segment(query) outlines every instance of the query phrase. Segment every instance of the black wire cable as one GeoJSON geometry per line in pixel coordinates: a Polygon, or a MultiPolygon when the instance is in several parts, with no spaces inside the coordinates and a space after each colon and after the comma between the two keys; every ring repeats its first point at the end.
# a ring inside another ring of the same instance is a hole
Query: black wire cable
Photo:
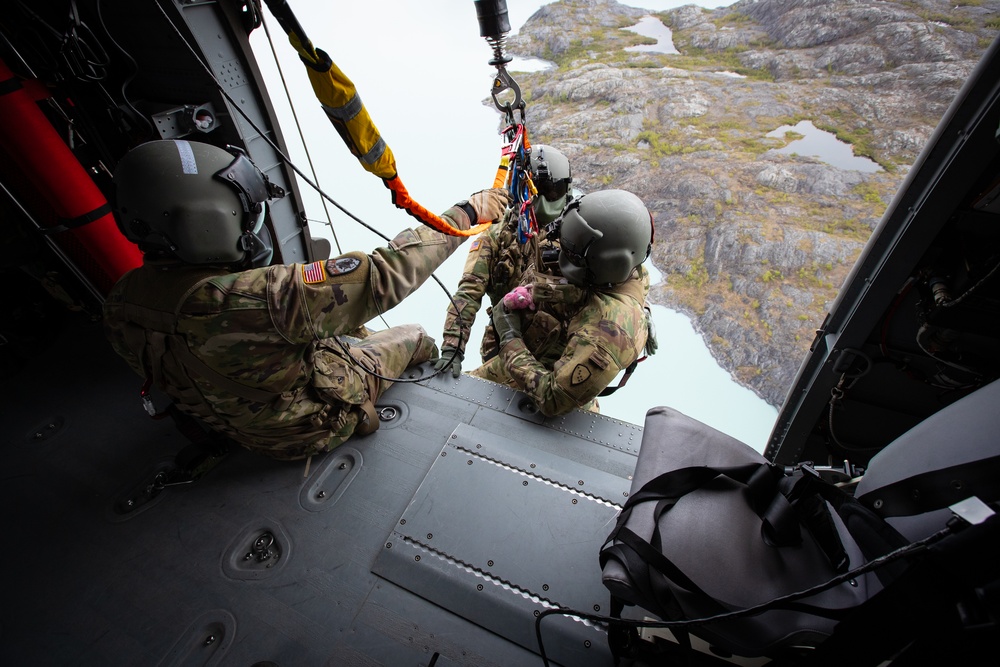
{"type": "Polygon", "coordinates": [[[626,619],[599,615],[562,608],[545,609],[535,619],[535,632],[540,656],[545,667],[549,667],[550,663],[544,649],[541,631],[541,620],[550,615],[560,615],[612,626],[685,629],[722,621],[756,615],[790,602],[813,596],[882,566],[900,559],[912,556],[944,538],[953,532],[953,528],[949,525],[930,536],[899,548],[872,560],[856,568],[810,588],[778,597],[766,602],[747,608],[696,619],[669,621],[649,621],[626,619]]]}
{"type": "MultiPolygon", "coordinates": [[[[267,22],[262,12],[260,16],[260,23],[264,29],[271,52],[294,120],[313,178],[319,181],[312,159],[294,104],[292,100],[282,67],[278,58],[267,22]]],[[[326,223],[330,228],[339,254],[344,254],[327,208],[325,199],[321,199],[327,219],[326,223]]]]}
{"type": "Polygon", "coordinates": [[[156,131],[152,122],[136,108],[127,93],[127,89],[135,78],[139,69],[138,64],[132,55],[121,46],[108,29],[102,13],[103,0],[96,0],[95,7],[98,21],[111,42],[127,60],[132,71],[125,77],[120,90],[122,99],[131,111],[130,117],[137,119],[143,123],[149,136],[155,135],[156,131]]]}
{"type": "MultiPolygon", "coordinates": [[[[296,110],[295,105],[292,99],[286,79],[277,54],[271,34],[262,12],[259,17],[259,23],[264,29],[268,44],[284,90],[293,118],[313,179],[318,182],[318,176],[296,110]]],[[[344,254],[328,208],[326,198],[321,197],[326,219],[325,225],[330,229],[338,254],[344,254]]],[[[380,310],[379,318],[387,329],[390,326],[380,310]]]]}
{"type": "Polygon", "coordinates": [[[76,78],[83,82],[95,82],[104,80],[107,76],[111,61],[106,51],[87,24],[82,21],[76,5],[76,0],[70,0],[69,7],[69,16],[71,24],[64,34],[60,52],[76,78]]]}
{"type": "MultiPolygon", "coordinates": [[[[245,111],[236,102],[221,85],[209,66],[203,61],[201,56],[182,33],[158,0],[153,1],[170,26],[216,85],[218,91],[240,114],[247,122],[290,168],[319,194],[350,218],[390,244],[391,239],[348,210],[329,195],[299,168],[262,129],[258,127],[245,111]]],[[[465,341],[461,327],[459,327],[459,344],[447,365],[425,377],[413,378],[390,378],[381,375],[359,363],[363,371],[382,380],[390,382],[415,383],[433,378],[450,366],[465,341]]],[[[460,312],[457,302],[435,273],[430,276],[440,286],[447,296],[456,313],[460,312]]],[[[349,348],[339,337],[335,336],[345,353],[349,348]]],[[[380,316],[384,315],[377,301],[375,304],[380,316]]]]}

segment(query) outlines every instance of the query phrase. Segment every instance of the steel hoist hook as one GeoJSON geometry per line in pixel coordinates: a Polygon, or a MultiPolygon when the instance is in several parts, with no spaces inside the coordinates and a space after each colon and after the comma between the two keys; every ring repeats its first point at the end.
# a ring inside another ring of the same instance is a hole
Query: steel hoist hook
{"type": "Polygon", "coordinates": [[[523,108],[523,100],[519,86],[506,70],[506,64],[513,59],[504,52],[507,36],[511,29],[505,0],[474,0],[481,34],[493,50],[493,57],[488,63],[496,67],[497,73],[493,80],[491,95],[497,109],[512,118],[514,109],[523,108]],[[513,100],[503,103],[498,96],[507,91],[513,92],[513,100]]]}
{"type": "Polygon", "coordinates": [[[492,99],[496,108],[507,116],[508,122],[513,121],[515,110],[520,110],[523,123],[523,112],[525,105],[519,86],[507,71],[503,64],[497,66],[497,74],[494,79],[491,92],[492,99]],[[507,91],[512,91],[514,96],[513,101],[501,102],[499,95],[507,91]]]}

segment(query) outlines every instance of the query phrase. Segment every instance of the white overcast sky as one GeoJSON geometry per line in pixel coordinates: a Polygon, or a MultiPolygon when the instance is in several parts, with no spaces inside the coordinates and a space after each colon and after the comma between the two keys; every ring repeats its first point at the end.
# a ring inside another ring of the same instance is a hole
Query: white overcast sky
{"type": "MultiPolygon", "coordinates": [[[[492,184],[502,144],[498,131],[499,114],[487,104],[495,69],[487,64],[493,52],[480,35],[473,0],[370,1],[288,0],[314,45],[325,50],[352,80],[376,125],[395,155],[400,178],[417,201],[436,213],[492,184]]],[[[641,424],[647,407],[668,404],[762,450],[776,411],[747,390],[733,384],[699,341],[682,350],[661,337],[660,353],[641,365],[627,388],[602,403],[604,413],[641,424]]],[[[304,68],[269,12],[265,15],[287,86],[322,187],[339,203],[390,238],[416,222],[391,204],[387,188],[352,157],[320,108],[308,82],[304,68]]],[[[264,30],[257,30],[250,36],[293,159],[306,172],[308,165],[264,30]]],[[[431,281],[385,316],[389,325],[418,322],[439,341],[448,299],[437,283],[431,281]]],[[[370,251],[384,242],[330,206],[334,227],[343,250],[370,251]]],[[[510,0],[506,1],[513,34],[546,2],[510,0]]],[[[467,252],[464,245],[436,273],[450,292],[457,286],[467,252]]],[[[644,0],[630,5],[656,12],[692,3],[711,8],[732,4],[725,2],[683,2],[675,0],[644,0]]],[[[486,318],[482,313],[477,319],[464,368],[470,370],[479,364],[478,347],[486,318]]],[[[310,220],[326,219],[320,198],[300,182],[310,220]]],[[[312,235],[330,237],[323,224],[312,224],[312,235]]],[[[526,112],[530,129],[530,104],[526,112]]]]}
{"type": "MultiPolygon", "coordinates": [[[[471,192],[490,186],[499,156],[498,113],[482,102],[489,96],[494,70],[487,62],[493,53],[480,34],[473,0],[427,0],[402,2],[306,0],[288,0],[314,45],[325,50],[354,82],[372,118],[395,155],[400,176],[416,200],[438,213],[471,192]]],[[[388,203],[388,193],[378,179],[366,173],[348,152],[315,101],[302,66],[274,20],[268,25],[322,185],[336,200],[390,236],[411,221],[388,203]]],[[[294,136],[283,98],[263,30],[257,30],[251,38],[268,80],[271,97],[283,116],[286,138],[300,167],[306,165],[301,146],[294,136]]],[[[513,34],[546,2],[507,0],[513,34]]],[[[683,2],[675,0],[642,0],[640,7],[657,11],[692,3],[714,8],[731,2],[683,2]]],[[[321,204],[307,206],[311,217],[323,217],[321,204]]],[[[356,224],[336,224],[338,231],[356,224]]]]}

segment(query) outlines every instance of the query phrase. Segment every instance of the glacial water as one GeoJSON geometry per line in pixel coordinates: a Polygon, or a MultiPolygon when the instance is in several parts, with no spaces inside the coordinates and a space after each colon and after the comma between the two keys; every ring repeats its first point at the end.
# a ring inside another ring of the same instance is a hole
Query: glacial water
{"type": "Polygon", "coordinates": [[[876,172],[882,169],[878,164],[868,158],[855,155],[851,145],[841,141],[833,134],[815,127],[811,121],[804,120],[793,126],[785,125],[779,127],[765,136],[769,137],[780,138],[790,131],[803,136],[774,151],[783,154],[794,154],[815,157],[828,164],[841,169],[865,172],[876,172]]]}

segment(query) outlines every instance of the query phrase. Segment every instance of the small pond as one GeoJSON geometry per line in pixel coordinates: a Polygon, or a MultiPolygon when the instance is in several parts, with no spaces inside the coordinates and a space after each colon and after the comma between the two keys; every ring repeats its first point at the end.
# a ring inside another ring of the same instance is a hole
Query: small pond
{"type": "Polygon", "coordinates": [[[514,56],[512,61],[507,65],[507,69],[512,72],[518,72],[531,73],[552,70],[557,68],[556,63],[539,58],[514,56]]]}
{"type": "Polygon", "coordinates": [[[841,141],[832,133],[816,128],[811,121],[805,120],[793,126],[786,125],[779,127],[765,136],[775,138],[783,138],[787,132],[793,132],[803,136],[774,151],[780,153],[815,157],[828,164],[841,169],[865,172],[875,172],[883,170],[878,164],[868,158],[855,155],[851,145],[841,141]]]}
{"type": "Polygon", "coordinates": [[[649,44],[626,47],[625,51],[669,54],[678,54],[679,52],[674,45],[672,39],[672,31],[657,18],[650,16],[645,16],[635,25],[624,29],[640,35],[658,40],[656,44],[649,44]]]}

